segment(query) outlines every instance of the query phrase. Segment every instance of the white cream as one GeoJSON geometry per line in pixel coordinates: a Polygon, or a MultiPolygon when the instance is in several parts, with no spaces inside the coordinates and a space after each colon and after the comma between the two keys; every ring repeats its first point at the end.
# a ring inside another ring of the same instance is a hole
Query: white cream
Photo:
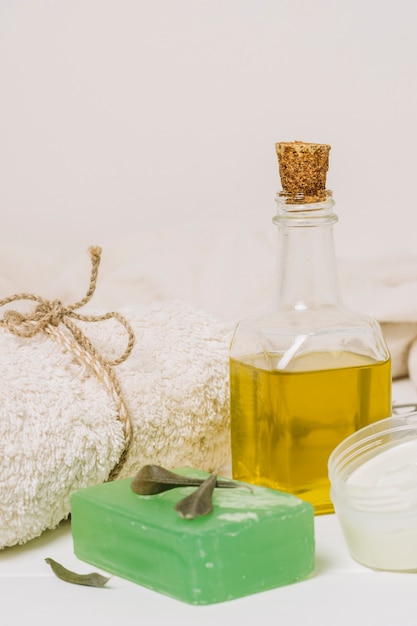
{"type": "Polygon", "coordinates": [[[350,474],[346,481],[346,485],[371,486],[385,486],[392,485],[400,488],[417,486],[417,440],[411,440],[380,453],[376,456],[365,462],[350,474]]]}
{"type": "Polygon", "coordinates": [[[352,556],[363,564],[376,569],[395,570],[417,570],[417,440],[412,439],[383,451],[366,461],[350,474],[343,485],[332,491],[335,508],[344,532],[352,556]]]}

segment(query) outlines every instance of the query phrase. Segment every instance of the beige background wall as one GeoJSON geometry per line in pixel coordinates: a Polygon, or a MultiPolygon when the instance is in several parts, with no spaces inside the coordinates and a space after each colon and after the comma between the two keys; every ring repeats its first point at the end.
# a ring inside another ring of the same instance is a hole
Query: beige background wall
{"type": "Polygon", "coordinates": [[[83,249],[91,243],[105,244],[194,222],[230,220],[239,228],[240,220],[249,220],[271,229],[275,192],[280,188],[274,148],[275,141],[299,139],[332,144],[329,187],[333,189],[340,221],[335,232],[338,255],[357,257],[414,252],[416,238],[417,92],[417,4],[410,0],[72,0],[0,0],[0,246],[26,240],[47,250],[51,240],[68,249],[83,249]]]}

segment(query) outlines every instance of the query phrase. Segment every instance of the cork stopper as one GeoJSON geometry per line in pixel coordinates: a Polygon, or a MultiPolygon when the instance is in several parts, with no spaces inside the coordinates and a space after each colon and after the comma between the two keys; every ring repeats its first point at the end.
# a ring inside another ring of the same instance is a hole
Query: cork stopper
{"type": "Polygon", "coordinates": [[[327,198],[326,187],[326,177],[328,168],[330,145],[322,144],[306,143],[299,141],[275,143],[278,158],[279,170],[283,191],[287,204],[314,203],[323,201],[327,198]]]}

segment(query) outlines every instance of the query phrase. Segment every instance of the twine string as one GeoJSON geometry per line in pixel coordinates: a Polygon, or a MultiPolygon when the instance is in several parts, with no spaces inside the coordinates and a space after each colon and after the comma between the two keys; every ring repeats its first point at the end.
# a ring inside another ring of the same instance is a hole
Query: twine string
{"type": "Polygon", "coordinates": [[[27,293],[18,293],[0,300],[0,308],[17,301],[31,301],[37,303],[32,311],[25,313],[14,310],[7,310],[0,321],[0,325],[16,336],[27,338],[32,338],[37,334],[43,332],[47,334],[90,368],[99,380],[106,388],[116,405],[118,417],[122,424],[125,438],[125,445],[123,453],[116,466],[111,473],[109,479],[115,478],[120,470],[126,456],[132,436],[132,430],[131,421],[122,394],[121,388],[113,368],[127,359],[133,348],[135,340],[133,329],[127,320],[117,312],[113,311],[100,315],[85,315],[75,311],[89,302],[95,292],[102,249],[98,247],[90,247],[89,252],[92,264],[89,285],[86,296],[74,304],[65,306],[60,300],[49,300],[35,294],[27,293]],[[127,334],[127,344],[125,350],[118,358],[108,359],[101,355],[73,320],[84,322],[101,322],[109,319],[115,319],[123,326],[127,334]],[[63,325],[68,332],[61,330],[63,325]]]}

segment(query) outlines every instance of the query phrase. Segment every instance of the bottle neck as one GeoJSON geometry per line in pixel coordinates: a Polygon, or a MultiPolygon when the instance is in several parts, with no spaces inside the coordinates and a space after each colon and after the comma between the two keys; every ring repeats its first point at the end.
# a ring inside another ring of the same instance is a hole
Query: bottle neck
{"type": "Polygon", "coordinates": [[[300,203],[289,205],[283,193],[277,194],[277,214],[272,221],[278,226],[278,244],[276,305],[279,309],[310,310],[342,306],[342,299],[339,286],[333,237],[333,225],[339,220],[333,211],[334,202],[330,191],[327,191],[325,201],[307,204],[300,203]]]}

